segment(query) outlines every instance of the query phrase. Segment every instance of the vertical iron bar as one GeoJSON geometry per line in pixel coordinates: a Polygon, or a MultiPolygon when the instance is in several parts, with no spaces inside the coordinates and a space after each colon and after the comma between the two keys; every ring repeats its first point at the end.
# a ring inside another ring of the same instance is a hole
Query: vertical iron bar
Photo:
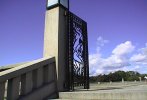
{"type": "Polygon", "coordinates": [[[73,17],[71,13],[69,13],[69,32],[70,30],[69,34],[69,38],[70,36],[69,41],[70,45],[68,46],[70,47],[69,51],[70,61],[70,66],[69,64],[70,68],[70,85],[71,85],[70,89],[73,90],[74,90],[74,79],[73,66],[73,17]]]}
{"type": "Polygon", "coordinates": [[[86,46],[85,51],[86,49],[86,52],[85,56],[86,54],[86,59],[85,64],[86,62],[85,66],[86,64],[86,87],[84,88],[89,89],[89,59],[88,54],[89,56],[88,49],[88,36],[87,32],[88,34],[87,29],[87,23],[85,21],[85,28],[84,26],[85,30],[85,42],[86,46]]]}
{"type": "Polygon", "coordinates": [[[70,60],[70,55],[69,57],[70,53],[69,55],[70,48],[69,50],[70,46],[69,48],[70,45],[69,40],[70,39],[69,34],[70,33],[69,28],[69,22],[70,24],[69,18],[70,20],[69,15],[69,10],[66,10],[65,14],[66,18],[66,27],[67,27],[66,31],[67,39],[66,37],[67,40],[66,45],[67,43],[66,49],[67,47],[66,51],[67,49],[66,53],[67,51],[67,57],[66,55],[67,62],[66,75],[66,82],[65,86],[66,84],[66,89],[69,90],[70,90],[70,71],[69,66],[70,68],[70,62],[69,64],[70,60]]]}
{"type": "Polygon", "coordinates": [[[86,47],[86,38],[85,25],[84,21],[83,20],[82,24],[83,38],[83,45],[84,49],[83,47],[83,52],[84,66],[84,89],[86,89],[86,75],[87,77],[86,73],[87,75],[86,70],[86,66],[87,68],[86,63],[86,49],[85,51],[86,47]]]}

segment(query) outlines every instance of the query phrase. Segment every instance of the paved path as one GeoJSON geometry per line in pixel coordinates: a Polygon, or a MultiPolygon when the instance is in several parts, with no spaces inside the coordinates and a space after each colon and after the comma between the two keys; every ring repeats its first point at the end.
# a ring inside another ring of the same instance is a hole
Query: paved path
{"type": "Polygon", "coordinates": [[[92,87],[88,90],[78,89],[73,92],[60,92],[59,94],[61,99],[76,99],[83,100],[87,99],[92,100],[147,100],[147,84],[143,82],[135,82],[137,83],[133,82],[132,83],[128,82],[130,83],[115,83],[109,84],[111,83],[103,84],[91,84],[90,87],[92,87]]]}
{"type": "Polygon", "coordinates": [[[101,84],[92,84],[90,85],[90,89],[88,91],[81,89],[77,89],[76,92],[79,92],[77,91],[82,92],[89,92],[87,91],[96,92],[107,92],[105,91],[110,92],[114,91],[112,92],[118,91],[116,92],[121,91],[125,91],[123,92],[129,91],[133,91],[131,92],[136,91],[146,91],[147,93],[147,83],[143,82],[135,82],[137,83],[133,82],[128,82],[130,83],[115,83],[109,84],[111,83],[101,84]]]}

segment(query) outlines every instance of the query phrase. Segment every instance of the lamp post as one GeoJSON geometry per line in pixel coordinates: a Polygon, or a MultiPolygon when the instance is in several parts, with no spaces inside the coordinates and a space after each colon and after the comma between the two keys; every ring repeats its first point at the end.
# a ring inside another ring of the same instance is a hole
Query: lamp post
{"type": "Polygon", "coordinates": [[[49,9],[53,8],[57,6],[61,6],[65,8],[69,9],[69,0],[47,0],[47,9],[49,9]]]}

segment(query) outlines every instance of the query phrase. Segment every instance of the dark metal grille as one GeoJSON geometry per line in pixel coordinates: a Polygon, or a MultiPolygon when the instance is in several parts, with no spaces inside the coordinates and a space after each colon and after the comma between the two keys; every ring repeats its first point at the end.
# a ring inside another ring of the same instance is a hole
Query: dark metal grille
{"type": "Polygon", "coordinates": [[[70,86],[70,90],[74,90],[74,87],[79,87],[83,86],[84,89],[89,89],[89,71],[88,54],[88,47],[87,30],[87,23],[80,18],[73,14],[74,13],[69,12],[68,20],[69,40],[69,64],[70,82],[69,81],[70,86]]]}

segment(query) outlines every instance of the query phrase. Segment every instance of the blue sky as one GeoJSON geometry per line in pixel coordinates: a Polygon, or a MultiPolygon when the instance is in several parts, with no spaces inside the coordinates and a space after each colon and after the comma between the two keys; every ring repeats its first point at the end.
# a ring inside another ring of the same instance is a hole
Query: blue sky
{"type": "MultiPolygon", "coordinates": [[[[147,13],[147,0],[91,0],[93,1],[85,0],[70,0],[70,10],[83,19],[88,22],[88,31],[89,51],[90,75],[94,75],[107,73],[119,70],[129,71],[130,70],[138,71],[141,73],[147,73],[147,13]]],[[[43,47],[43,40],[44,28],[46,4],[46,0],[1,0],[0,3],[0,66],[22,62],[28,61],[40,58],[42,57],[43,47]]]]}

